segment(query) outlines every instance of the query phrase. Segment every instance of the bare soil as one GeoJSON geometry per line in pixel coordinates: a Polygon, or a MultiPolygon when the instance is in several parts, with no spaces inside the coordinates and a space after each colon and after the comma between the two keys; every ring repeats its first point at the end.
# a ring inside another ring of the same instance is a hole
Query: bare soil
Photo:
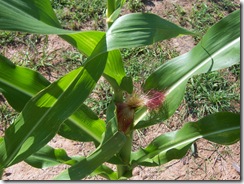
{"type": "MultiPolygon", "coordinates": [[[[180,160],[174,160],[164,165],[157,167],[136,167],[133,172],[133,177],[129,180],[240,180],[240,142],[230,146],[222,146],[214,144],[205,140],[197,140],[198,153],[198,157],[194,157],[190,152],[180,160]]],[[[64,170],[69,167],[65,165],[61,165],[50,168],[42,169],[37,169],[30,166],[24,162],[21,162],[6,169],[2,180],[50,180],[64,170]]],[[[79,143],[68,140],[57,135],[49,144],[55,148],[62,148],[66,150],[69,155],[88,155],[95,149],[92,143],[79,143]]],[[[134,143],[135,144],[134,149],[135,149],[142,145],[146,145],[156,137],[172,129],[164,124],[158,124],[138,133],[135,134],[134,143]]],[[[96,177],[87,177],[86,180],[105,180],[98,176],[96,177]]],[[[180,122],[172,120],[172,125],[180,122]]]]}
{"type": "MultiPolygon", "coordinates": [[[[174,160],[164,165],[157,167],[136,167],[133,172],[133,177],[129,180],[240,180],[240,142],[229,146],[222,146],[203,140],[197,140],[198,154],[196,158],[189,152],[185,157],[180,160],[174,160]]],[[[6,169],[3,176],[2,180],[50,180],[59,173],[68,168],[66,165],[62,165],[45,169],[37,169],[30,166],[24,162],[21,162],[6,169]]],[[[161,123],[150,127],[146,129],[135,132],[134,139],[134,151],[141,146],[145,146],[158,136],[166,132],[175,130],[181,127],[183,122],[187,122],[195,120],[191,117],[181,118],[179,110],[184,110],[184,106],[183,104],[172,118],[165,123],[161,123]]],[[[56,148],[64,148],[69,156],[78,155],[89,155],[95,148],[92,143],[79,143],[65,139],[57,135],[48,144],[56,148]]],[[[174,3],[177,3],[183,7],[186,11],[192,8],[194,1],[188,0],[171,0],[155,1],[145,1],[147,11],[150,11],[157,14],[162,17],[170,13],[175,10],[174,3]]],[[[61,62],[66,62],[58,56],[62,53],[62,49],[73,49],[68,44],[56,36],[49,36],[49,38],[47,50],[51,53],[56,52],[53,62],[54,66],[61,62]]],[[[172,39],[169,42],[170,45],[182,54],[193,48],[195,44],[193,38],[188,36],[172,39]]],[[[51,82],[58,78],[59,73],[46,68],[40,68],[40,72],[44,73],[51,82]]],[[[87,177],[86,180],[103,180],[103,178],[99,177],[87,177]]],[[[170,21],[180,24],[180,20],[176,19],[172,16],[170,21]]],[[[15,54],[10,49],[6,52],[6,56],[15,54]]],[[[190,25],[186,25],[182,27],[190,28],[190,25]]]]}

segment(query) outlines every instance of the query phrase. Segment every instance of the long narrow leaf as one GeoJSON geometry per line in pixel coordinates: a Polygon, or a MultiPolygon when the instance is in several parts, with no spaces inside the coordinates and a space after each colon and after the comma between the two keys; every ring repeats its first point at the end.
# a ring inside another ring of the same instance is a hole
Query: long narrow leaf
{"type": "Polygon", "coordinates": [[[107,179],[112,180],[118,180],[118,174],[112,170],[112,169],[105,165],[100,165],[102,166],[99,166],[96,170],[92,172],[93,173],[89,175],[91,176],[95,176],[98,175],[102,176],[107,179]]]}
{"type": "Polygon", "coordinates": [[[121,17],[117,19],[107,32],[106,36],[107,44],[108,42],[107,49],[109,50],[119,48],[129,48],[148,45],[163,40],[178,36],[182,34],[187,34],[191,35],[193,33],[182,28],[154,14],[138,13],[128,14],[121,17]]]}
{"type": "Polygon", "coordinates": [[[57,132],[62,122],[68,118],[83,102],[88,96],[103,72],[107,59],[107,55],[102,55],[91,60],[85,66],[73,71],[56,82],[52,83],[49,87],[42,91],[29,101],[15,122],[6,130],[5,134],[4,141],[0,143],[0,158],[1,168],[4,168],[23,160],[44,146],[57,132]]]}
{"type": "MultiPolygon", "coordinates": [[[[20,112],[31,98],[50,84],[50,82],[39,73],[24,67],[17,66],[12,63],[6,58],[0,55],[0,90],[6,98],[11,106],[16,110],[20,112]]],[[[71,117],[62,124],[59,130],[60,135],[73,140],[84,141],[96,141],[100,142],[102,134],[105,130],[105,122],[98,118],[89,108],[84,105],[82,105],[71,117]]]]}
{"type": "Polygon", "coordinates": [[[11,106],[17,111],[21,111],[29,99],[33,96],[38,92],[43,89],[51,83],[40,74],[29,69],[22,67],[17,66],[10,61],[6,58],[1,55],[0,56],[0,90],[6,98],[11,106]]]}
{"type": "MultiPolygon", "coordinates": [[[[0,0],[0,7],[1,10],[0,15],[0,29],[3,30],[21,31],[26,32],[42,34],[57,34],[64,39],[73,45],[83,53],[90,56],[95,47],[101,39],[105,34],[104,32],[92,31],[83,32],[73,31],[61,29],[61,26],[56,17],[54,13],[49,0],[36,1],[34,0],[0,0]]],[[[120,58],[121,58],[119,51],[114,51],[109,54],[108,59],[108,65],[105,69],[105,74],[110,77],[114,78],[118,86],[119,86],[125,76],[124,68],[120,58]],[[118,59],[114,60],[114,54],[115,54],[118,59]]]]}
{"type": "Polygon", "coordinates": [[[120,132],[117,132],[109,139],[103,144],[95,151],[89,156],[76,164],[56,177],[55,179],[58,180],[79,180],[85,177],[90,174],[97,168],[102,164],[108,160],[121,149],[124,144],[126,139],[124,134],[120,132]]]}
{"type": "Polygon", "coordinates": [[[132,164],[136,165],[157,166],[168,162],[173,159],[178,159],[183,157],[187,152],[193,142],[200,138],[203,138],[216,143],[221,144],[227,145],[232,144],[240,140],[240,115],[228,112],[222,112],[207,116],[196,122],[191,122],[187,123],[179,130],[172,132],[166,133],[158,137],[154,140],[144,149],[141,148],[140,150],[132,154],[132,164]]]}
{"type": "MultiPolygon", "coordinates": [[[[93,31],[85,32],[81,32],[65,30],[61,29],[56,17],[50,7],[51,7],[49,0],[38,1],[30,0],[1,0],[0,7],[1,11],[0,14],[0,29],[5,30],[21,31],[42,34],[57,34],[87,55],[90,55],[96,45],[104,35],[106,33],[93,31]]],[[[131,14],[123,16],[116,20],[106,34],[106,44],[102,51],[105,52],[121,48],[136,47],[151,44],[162,40],[171,38],[183,34],[192,34],[192,33],[155,15],[151,14],[138,13],[136,14],[131,14]]],[[[125,74],[122,63],[118,58],[116,65],[114,63],[113,56],[108,55],[108,63],[109,66],[105,68],[105,74],[115,80],[118,86],[120,86],[125,74]]],[[[112,52],[118,52],[117,50],[112,52]]]]}
{"type": "Polygon", "coordinates": [[[173,114],[180,104],[183,98],[187,81],[191,77],[194,75],[222,69],[231,66],[240,62],[240,11],[237,10],[214,25],[209,29],[197,46],[187,53],[168,61],[151,74],[146,81],[143,87],[145,91],[157,90],[163,93],[165,97],[162,107],[158,115],[148,117],[146,121],[141,121],[135,127],[140,128],[148,126],[169,118],[173,114]]]}
{"type": "Polygon", "coordinates": [[[67,153],[62,149],[55,149],[47,145],[46,146],[42,148],[38,151],[26,159],[25,158],[25,162],[34,167],[39,168],[45,168],[55,166],[60,164],[64,164],[73,165],[78,161],[74,159],[73,159],[67,155],[67,153]]]}
{"type": "MultiPolygon", "coordinates": [[[[52,84],[47,88],[39,93],[28,102],[20,115],[13,125],[7,130],[3,141],[0,145],[0,158],[1,168],[7,167],[24,159],[39,149],[44,145],[55,135],[63,121],[69,117],[82,103],[92,90],[104,70],[107,58],[107,52],[122,47],[140,46],[150,44],[165,39],[177,36],[180,34],[191,34],[190,32],[183,29],[158,17],[153,16],[150,14],[134,14],[134,16],[124,16],[117,21],[127,21],[125,27],[115,22],[113,28],[111,27],[105,37],[98,41],[100,43],[90,52],[95,53],[90,56],[85,66],[71,72],[69,74],[52,84]],[[139,21],[141,25],[137,24],[135,28],[130,25],[135,24],[135,20],[139,21]],[[176,31],[168,31],[174,27],[176,31]],[[123,31],[117,32],[118,28],[123,31]]],[[[0,15],[0,29],[7,30],[12,30],[43,34],[57,34],[61,36],[79,49],[82,43],[88,41],[87,45],[95,40],[93,39],[81,40],[80,36],[84,36],[85,33],[71,31],[60,29],[56,19],[52,13],[48,14],[50,7],[48,0],[38,1],[28,0],[1,0],[0,7],[1,10],[0,15]]],[[[99,35],[95,34],[95,37],[99,35]]]]}
{"type": "Polygon", "coordinates": [[[71,31],[61,29],[61,26],[58,21],[56,17],[52,8],[49,0],[35,1],[37,0],[0,0],[0,10],[1,8],[0,15],[0,29],[16,31],[17,30],[25,32],[42,33],[44,29],[47,34],[56,34],[56,32],[61,32],[64,34],[73,32],[71,31]]]}
{"type": "MultiPolygon", "coordinates": [[[[92,52],[96,46],[101,40],[105,35],[105,33],[103,32],[94,31],[90,31],[88,32],[75,32],[72,34],[64,35],[60,35],[60,37],[64,39],[70,43],[74,46],[81,52],[88,56],[90,56],[92,52]]],[[[111,82],[114,87],[118,88],[122,85],[123,79],[124,79],[126,75],[125,73],[121,55],[119,50],[114,50],[108,53],[108,59],[104,72],[104,77],[110,82],[111,82]]],[[[125,88],[124,90],[128,91],[129,93],[129,89],[125,88]]],[[[104,44],[104,48],[106,48],[106,44],[104,44]]]]}

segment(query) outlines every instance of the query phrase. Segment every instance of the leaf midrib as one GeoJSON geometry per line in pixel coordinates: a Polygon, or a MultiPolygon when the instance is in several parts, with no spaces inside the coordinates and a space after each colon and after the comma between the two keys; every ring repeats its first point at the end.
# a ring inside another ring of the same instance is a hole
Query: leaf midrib
{"type": "MultiPolygon", "coordinates": [[[[190,70],[183,76],[173,85],[169,88],[168,89],[165,93],[166,96],[170,94],[175,89],[189,78],[194,75],[194,73],[204,66],[205,65],[210,61],[213,60],[211,59],[222,53],[228,48],[232,45],[236,44],[239,40],[240,42],[240,37],[239,37],[229,43],[225,46],[218,50],[209,57],[202,62],[198,65],[190,70]]],[[[203,48],[203,52],[207,52],[204,50],[203,48]]]]}
{"type": "MultiPolygon", "coordinates": [[[[8,10],[14,10],[10,12],[17,15],[16,16],[20,14],[21,15],[24,17],[28,18],[29,19],[37,21],[42,24],[43,24],[48,27],[52,29],[53,33],[47,32],[46,31],[42,32],[38,31],[34,31],[34,33],[47,34],[55,34],[60,35],[76,33],[79,31],[74,31],[62,29],[62,28],[51,25],[48,24],[40,20],[38,20],[38,19],[23,11],[23,10],[11,5],[11,4],[8,3],[4,1],[0,2],[5,5],[2,6],[8,7],[8,10]],[[19,14],[18,14],[14,12],[19,12],[19,14]]],[[[30,30],[29,32],[31,32],[30,30]]]]}
{"type": "MultiPolygon", "coordinates": [[[[64,90],[64,92],[59,95],[59,96],[53,104],[51,108],[50,108],[46,111],[45,112],[37,122],[38,123],[35,123],[30,131],[26,134],[25,135],[21,140],[20,144],[18,144],[16,149],[14,149],[14,152],[10,153],[12,154],[8,156],[3,165],[8,166],[8,164],[14,161],[13,157],[14,158],[16,158],[17,154],[15,153],[18,153],[24,143],[36,129],[40,124],[45,117],[46,119],[46,117],[50,112],[53,108],[59,99],[62,98],[63,95],[66,94],[66,90],[64,90]]],[[[68,86],[71,86],[76,79],[77,81],[77,77],[84,71],[84,68],[82,68],[80,72],[78,72],[72,80],[72,81],[66,88],[66,89],[70,87],[68,86]]]]}
{"type": "Polygon", "coordinates": [[[0,78],[1,79],[0,82],[0,83],[5,84],[5,85],[10,87],[11,88],[15,89],[16,90],[17,89],[20,93],[24,93],[25,94],[31,98],[32,96],[36,94],[37,93],[32,93],[28,91],[28,93],[26,90],[22,90],[24,89],[17,86],[18,85],[13,85],[6,80],[2,79],[4,78],[0,78]]]}
{"type": "MultiPolygon", "coordinates": [[[[20,94],[21,93],[26,95],[30,98],[31,98],[45,88],[45,87],[41,89],[39,89],[41,90],[35,93],[32,93],[28,91],[23,89],[24,88],[21,88],[17,85],[13,85],[7,81],[2,78],[0,78],[1,79],[0,82],[1,83],[6,85],[15,90],[18,90],[20,94]]],[[[99,137],[91,131],[85,127],[83,126],[80,125],[82,124],[76,123],[76,122],[72,116],[72,114],[68,119],[76,125],[80,127],[81,127],[82,130],[86,132],[94,138],[99,142],[101,142],[101,138],[99,137]]]]}
{"type": "MultiPolygon", "coordinates": [[[[231,131],[240,129],[239,125],[234,127],[228,128],[223,130],[223,129],[211,132],[212,133],[200,134],[200,135],[187,138],[185,141],[179,140],[181,141],[176,141],[179,143],[176,143],[172,146],[162,146],[162,148],[156,148],[158,149],[146,155],[142,156],[143,157],[139,159],[135,162],[140,162],[146,159],[155,157],[158,154],[165,152],[174,148],[176,148],[180,146],[189,144],[193,142],[198,139],[203,138],[221,133],[223,133],[231,131]],[[150,155],[154,155],[155,156],[150,156],[150,155]]],[[[134,152],[135,154],[137,153],[135,152],[134,152]]]]}

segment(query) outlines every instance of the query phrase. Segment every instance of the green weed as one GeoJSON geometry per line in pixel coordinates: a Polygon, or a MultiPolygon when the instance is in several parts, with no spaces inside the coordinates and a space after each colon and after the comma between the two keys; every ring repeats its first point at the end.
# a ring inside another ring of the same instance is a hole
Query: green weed
{"type": "Polygon", "coordinates": [[[88,97],[84,103],[85,104],[89,107],[102,119],[106,119],[106,111],[108,106],[112,99],[113,94],[112,93],[112,89],[110,85],[105,81],[104,80],[98,83],[89,98],[88,97]]]}
{"type": "Polygon", "coordinates": [[[142,1],[140,0],[128,0],[127,3],[127,9],[132,12],[140,12],[144,11],[145,7],[142,1]]]}
{"type": "Polygon", "coordinates": [[[240,8],[240,1],[236,1],[224,0],[219,1],[215,0],[211,0],[210,2],[215,3],[215,4],[218,8],[219,9],[227,12],[230,13],[234,11],[239,8],[240,8]]]}
{"type": "Polygon", "coordinates": [[[167,42],[163,42],[166,44],[158,43],[153,45],[140,48],[126,49],[121,50],[124,61],[125,69],[127,74],[132,77],[135,83],[142,83],[152,72],[166,61],[179,55],[179,54],[176,50],[172,49],[171,49],[167,46],[167,42]]]}
{"type": "Polygon", "coordinates": [[[90,0],[74,0],[70,1],[64,0],[52,0],[52,4],[56,14],[58,18],[62,24],[64,28],[75,30],[85,29],[100,30],[104,30],[105,28],[104,18],[105,12],[104,13],[105,5],[106,7],[105,1],[94,0],[88,1],[90,0]]]}
{"type": "Polygon", "coordinates": [[[208,29],[211,26],[221,19],[228,13],[230,13],[239,8],[239,5],[231,1],[227,0],[221,1],[217,1],[213,0],[209,2],[201,0],[198,0],[194,5],[191,12],[189,17],[188,20],[192,27],[194,31],[200,33],[200,36],[196,36],[195,39],[197,43],[201,39],[201,35],[203,35],[208,29]]]}
{"type": "Polygon", "coordinates": [[[226,80],[226,76],[230,75],[228,70],[224,70],[221,72],[212,72],[207,74],[203,74],[194,77],[189,80],[186,91],[187,91],[185,97],[185,101],[187,105],[187,112],[195,117],[201,117],[215,112],[224,111],[238,112],[239,110],[235,108],[235,104],[240,103],[240,95],[238,91],[240,87],[238,83],[231,81],[226,80]]]}
{"type": "Polygon", "coordinates": [[[0,43],[1,47],[10,46],[17,47],[21,45],[25,45],[27,46],[31,44],[33,46],[34,46],[39,43],[43,36],[39,35],[31,35],[27,33],[14,32],[4,31],[0,31],[0,43]]]}
{"type": "Polygon", "coordinates": [[[12,121],[13,123],[16,117],[17,117],[18,113],[11,108],[7,103],[1,94],[0,95],[0,134],[2,137],[2,132],[5,132],[6,128],[7,130],[8,125],[12,123],[12,121]]]}

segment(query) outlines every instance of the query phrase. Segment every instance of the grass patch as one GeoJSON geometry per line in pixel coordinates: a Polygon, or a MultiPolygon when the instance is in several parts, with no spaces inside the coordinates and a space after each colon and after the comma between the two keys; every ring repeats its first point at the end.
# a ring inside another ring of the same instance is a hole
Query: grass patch
{"type": "Polygon", "coordinates": [[[220,72],[217,71],[213,72],[192,77],[189,81],[186,90],[185,101],[188,113],[195,117],[201,117],[217,112],[221,111],[240,112],[240,109],[236,108],[240,102],[240,92],[239,94],[240,85],[239,80],[234,81],[226,80],[229,76],[234,74],[230,73],[229,69],[225,69],[220,72]]]}
{"type": "Polygon", "coordinates": [[[58,18],[62,24],[64,28],[68,29],[77,30],[85,29],[100,30],[104,30],[105,28],[105,24],[104,20],[106,4],[105,1],[95,0],[74,0],[70,1],[64,0],[52,0],[52,5],[58,18]]]}
{"type": "Polygon", "coordinates": [[[113,96],[112,87],[102,78],[97,84],[95,88],[89,98],[88,97],[84,103],[85,104],[89,107],[97,114],[99,118],[104,119],[106,119],[106,114],[107,108],[111,101],[113,96]]]}
{"type": "Polygon", "coordinates": [[[128,0],[126,6],[127,9],[131,12],[141,12],[145,10],[145,6],[143,2],[140,0],[128,0]]]}
{"type": "Polygon", "coordinates": [[[5,100],[5,99],[0,93],[0,136],[3,136],[5,131],[7,128],[9,124],[13,123],[18,114],[18,112],[17,112],[11,108],[5,100]]]}
{"type": "Polygon", "coordinates": [[[147,77],[160,66],[166,61],[179,55],[179,53],[174,49],[168,47],[167,45],[168,41],[164,41],[164,42],[144,47],[128,49],[122,49],[121,53],[124,60],[125,69],[127,74],[127,75],[132,77],[135,83],[140,84],[142,84],[147,77]]]}
{"type": "Polygon", "coordinates": [[[230,13],[240,8],[240,5],[235,2],[227,0],[219,1],[212,0],[208,1],[201,0],[197,0],[197,1],[194,5],[190,14],[188,18],[188,20],[192,27],[192,29],[201,34],[200,35],[195,37],[196,42],[199,42],[201,38],[206,32],[209,28],[210,27],[230,13]]]}

